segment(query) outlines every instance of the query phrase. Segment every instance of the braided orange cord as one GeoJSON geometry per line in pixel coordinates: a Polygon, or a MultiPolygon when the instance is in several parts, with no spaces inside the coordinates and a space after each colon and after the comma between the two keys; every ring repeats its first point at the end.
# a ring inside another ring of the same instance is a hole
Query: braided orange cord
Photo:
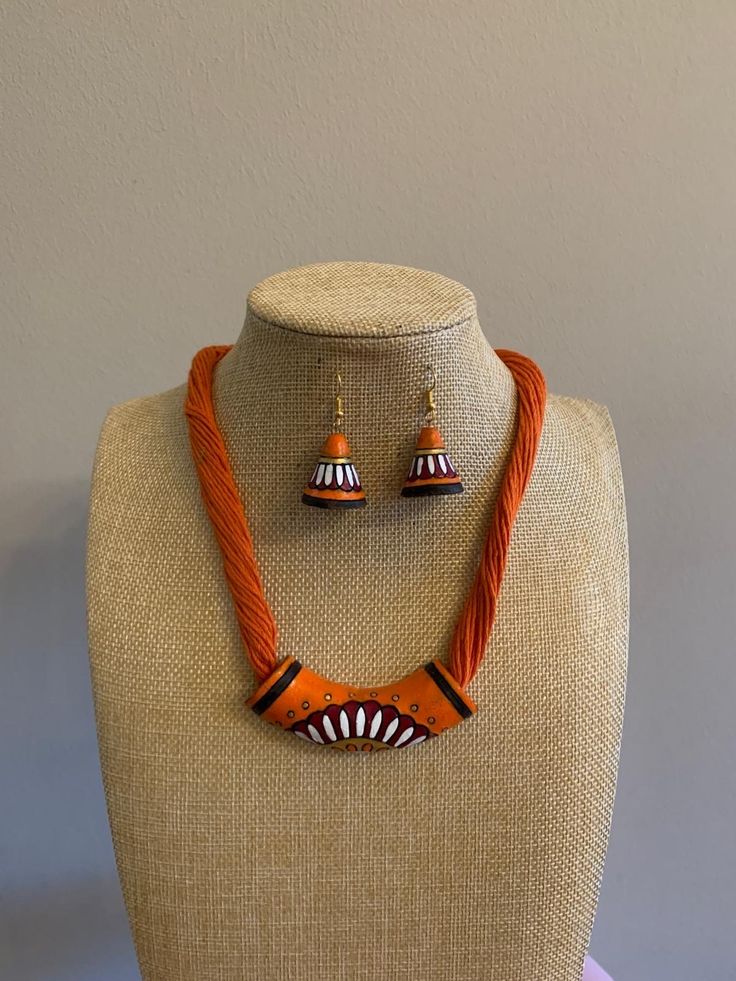
{"type": "Polygon", "coordinates": [[[540,439],[546,404],[546,384],[543,374],[533,361],[513,351],[500,349],[495,352],[512,373],[518,392],[517,434],[501,484],[495,510],[472,587],[455,629],[451,644],[448,669],[462,688],[466,688],[480,667],[494,624],[498,596],[506,565],[512,528],[532,472],[540,439]]]}
{"type": "MultiPolygon", "coordinates": [[[[212,394],[212,379],[215,366],[229,350],[231,346],[211,346],[198,351],[192,362],[185,408],[193,456],[199,477],[202,494],[222,555],[224,568],[246,652],[258,680],[264,681],[277,667],[277,626],[265,596],[254,553],[253,542],[215,415],[212,394]]],[[[513,523],[532,472],[542,427],[546,400],[546,385],[542,373],[533,361],[513,351],[496,350],[512,374],[518,391],[518,418],[516,439],[503,477],[495,510],[474,581],[453,635],[448,670],[463,688],[467,687],[481,664],[494,623],[497,599],[506,565],[513,523]]]]}
{"type": "Polygon", "coordinates": [[[211,346],[201,350],[195,355],[191,367],[185,408],[194,460],[199,477],[202,495],[222,554],[225,574],[234,603],[242,640],[256,676],[261,681],[270,675],[277,666],[277,629],[273,614],[266,600],[254,553],[253,542],[239,495],[230,467],[225,445],[216,420],[212,395],[213,369],[229,350],[231,346],[211,346]]]}

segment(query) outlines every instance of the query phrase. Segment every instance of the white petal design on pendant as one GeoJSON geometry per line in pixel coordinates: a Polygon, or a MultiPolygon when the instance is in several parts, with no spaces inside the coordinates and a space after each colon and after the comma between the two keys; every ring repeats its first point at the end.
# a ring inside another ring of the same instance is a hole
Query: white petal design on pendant
{"type": "Polygon", "coordinates": [[[420,734],[413,739],[407,743],[406,749],[412,746],[420,743],[427,738],[426,734],[420,734]]]}
{"type": "Polygon", "coordinates": [[[348,482],[349,486],[352,488],[354,484],[353,476],[352,472],[352,468],[350,464],[345,466],[345,472],[348,482]]]}
{"type": "Polygon", "coordinates": [[[414,475],[417,463],[417,458],[413,457],[411,465],[408,476],[408,478],[410,478],[414,475]]]}
{"type": "Polygon", "coordinates": [[[329,716],[325,715],[322,719],[323,727],[327,736],[330,741],[335,741],[337,738],[334,728],[329,716]]]}
{"type": "Polygon", "coordinates": [[[421,477],[423,467],[424,459],[423,457],[417,457],[417,464],[416,471],[417,477],[421,477]]]}
{"type": "Polygon", "coordinates": [[[316,483],[321,485],[324,474],[325,468],[325,464],[321,463],[318,467],[316,473],[316,483]]]}
{"type": "Polygon", "coordinates": [[[435,469],[434,455],[430,455],[427,459],[427,464],[429,471],[430,475],[434,475],[435,469]]]}
{"type": "Polygon", "coordinates": [[[398,727],[399,723],[399,719],[395,718],[388,726],[382,738],[382,741],[387,742],[395,732],[398,727]]]}
{"type": "Polygon", "coordinates": [[[305,733],[298,730],[294,730],[295,734],[299,737],[307,741],[312,741],[310,737],[310,736],[305,733]]]}
{"type": "Polygon", "coordinates": [[[323,745],[324,741],[316,728],[312,724],[308,724],[307,728],[313,741],[323,745]]]}
{"type": "Polygon", "coordinates": [[[444,454],[438,454],[437,459],[441,470],[443,474],[447,474],[447,467],[444,454]]]}
{"type": "Polygon", "coordinates": [[[330,463],[325,466],[325,480],[324,478],[325,485],[329,486],[331,484],[333,475],[333,464],[330,463]]]}
{"type": "Polygon", "coordinates": [[[408,727],[399,737],[394,744],[394,748],[400,746],[410,738],[414,731],[414,727],[408,727]]]}
{"type": "Polygon", "coordinates": [[[349,719],[346,712],[343,710],[341,710],[339,718],[340,728],[342,733],[345,738],[349,737],[350,733],[350,728],[349,719]]]}
{"type": "Polygon", "coordinates": [[[362,736],[365,728],[365,711],[362,706],[357,710],[355,724],[355,731],[357,736],[362,736]]]}
{"type": "Polygon", "coordinates": [[[354,466],[352,465],[351,464],[352,474],[354,479],[354,483],[355,485],[359,485],[360,481],[356,470],[354,466]]]}
{"type": "Polygon", "coordinates": [[[338,488],[342,486],[344,473],[343,466],[338,464],[335,469],[336,483],[338,488]]]}
{"type": "Polygon", "coordinates": [[[379,731],[382,721],[382,710],[379,709],[373,719],[371,725],[369,732],[369,738],[375,738],[378,731],[379,731]]]}

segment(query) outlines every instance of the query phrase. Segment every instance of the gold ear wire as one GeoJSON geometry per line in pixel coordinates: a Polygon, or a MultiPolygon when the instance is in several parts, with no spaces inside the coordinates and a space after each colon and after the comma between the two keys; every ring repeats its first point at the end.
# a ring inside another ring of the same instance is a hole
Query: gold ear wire
{"type": "Polygon", "coordinates": [[[340,432],[342,429],[342,421],[344,417],[344,399],[342,393],[342,380],[340,372],[336,370],[335,375],[334,415],[333,424],[333,432],[340,432]]]}
{"type": "Polygon", "coordinates": [[[424,393],[425,405],[425,415],[428,423],[434,422],[436,415],[436,405],[434,395],[437,380],[434,369],[431,365],[427,365],[426,369],[430,376],[430,383],[425,389],[424,393]]]}

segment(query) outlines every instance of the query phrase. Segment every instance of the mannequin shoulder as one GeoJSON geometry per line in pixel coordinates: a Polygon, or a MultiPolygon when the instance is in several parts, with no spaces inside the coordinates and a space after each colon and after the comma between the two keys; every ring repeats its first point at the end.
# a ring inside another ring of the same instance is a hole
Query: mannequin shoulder
{"type": "Polygon", "coordinates": [[[177,428],[186,436],[184,409],[184,403],[186,396],[186,383],[163,392],[126,401],[109,409],[103,423],[99,442],[114,441],[123,437],[153,435],[170,436],[177,428]]]}
{"type": "Polygon", "coordinates": [[[616,536],[625,535],[625,509],[623,479],[617,439],[611,415],[607,407],[591,400],[550,394],[548,399],[541,439],[528,494],[539,503],[544,502],[548,515],[554,514],[553,525],[566,534],[595,526],[615,531],[616,536]]]}
{"type": "Polygon", "coordinates": [[[114,492],[120,485],[121,475],[127,477],[128,492],[133,488],[157,483],[176,472],[189,463],[189,444],[184,408],[186,385],[181,385],[162,393],[135,399],[112,407],[106,415],[99,436],[95,457],[93,476],[93,490],[114,492]]]}
{"type": "Polygon", "coordinates": [[[611,479],[620,478],[621,467],[618,443],[611,415],[607,407],[588,399],[556,395],[549,395],[539,450],[540,463],[546,461],[551,465],[556,461],[557,465],[572,471],[582,469],[590,478],[611,479]]]}

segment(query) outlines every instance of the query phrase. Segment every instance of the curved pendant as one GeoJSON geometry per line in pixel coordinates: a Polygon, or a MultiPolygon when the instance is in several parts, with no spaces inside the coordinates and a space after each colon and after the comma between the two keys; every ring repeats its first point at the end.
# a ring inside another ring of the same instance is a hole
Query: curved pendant
{"type": "Polygon", "coordinates": [[[406,748],[418,745],[454,726],[476,713],[477,707],[438,659],[429,662],[394,684],[370,688],[358,688],[332,682],[305,667],[293,657],[286,657],[245,703],[263,719],[313,744],[351,752],[367,752],[392,748],[406,748]]]}

